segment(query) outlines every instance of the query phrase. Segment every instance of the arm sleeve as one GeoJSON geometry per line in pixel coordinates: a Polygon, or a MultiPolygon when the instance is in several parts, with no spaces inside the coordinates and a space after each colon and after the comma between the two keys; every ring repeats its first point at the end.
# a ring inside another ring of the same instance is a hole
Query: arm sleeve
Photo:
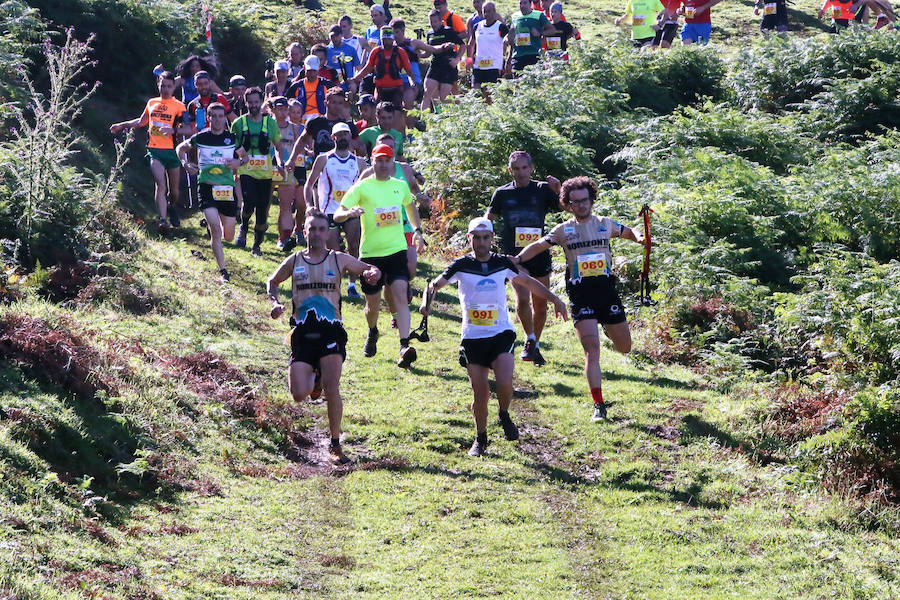
{"type": "Polygon", "coordinates": [[[440,276],[446,280],[451,283],[457,283],[458,281],[457,273],[460,271],[461,264],[465,257],[461,257],[452,262],[440,276]]]}
{"type": "Polygon", "coordinates": [[[502,212],[501,202],[498,196],[499,189],[494,191],[491,198],[488,208],[488,212],[495,215],[500,216],[502,212]]]}

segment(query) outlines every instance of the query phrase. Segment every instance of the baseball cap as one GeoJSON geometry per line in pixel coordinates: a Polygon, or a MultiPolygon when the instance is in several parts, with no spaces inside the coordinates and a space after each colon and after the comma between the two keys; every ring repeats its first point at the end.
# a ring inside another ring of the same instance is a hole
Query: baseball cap
{"type": "Polygon", "coordinates": [[[484,217],[477,217],[470,220],[468,227],[468,233],[478,230],[484,230],[489,231],[493,234],[493,226],[492,222],[488,219],[484,217]]]}
{"type": "Polygon", "coordinates": [[[211,78],[208,72],[203,70],[201,70],[194,74],[194,80],[197,81],[203,79],[211,80],[211,78]]]}
{"type": "Polygon", "coordinates": [[[230,78],[230,87],[243,86],[247,86],[246,79],[241,75],[235,75],[230,78]]]}
{"type": "Polygon", "coordinates": [[[350,128],[348,124],[344,122],[337,122],[333,127],[331,131],[331,135],[335,135],[340,132],[345,132],[352,133],[350,128]]]}
{"type": "Polygon", "coordinates": [[[383,6],[381,5],[375,4],[371,6],[370,11],[371,12],[379,12],[383,14],[385,14],[385,10],[383,6]]]}
{"type": "Polygon", "coordinates": [[[394,153],[392,149],[388,145],[384,144],[379,144],[374,147],[372,154],[372,158],[374,159],[381,156],[392,158],[394,157],[394,153]]]}
{"type": "Polygon", "coordinates": [[[272,98],[270,102],[273,107],[286,106],[290,105],[287,98],[282,96],[277,96],[272,98]]]}
{"type": "Polygon", "coordinates": [[[308,55],[304,61],[304,65],[306,69],[315,70],[320,70],[320,61],[318,57],[314,55],[308,55]]]}
{"type": "Polygon", "coordinates": [[[382,38],[388,38],[393,39],[394,35],[393,28],[390,26],[383,26],[380,30],[380,34],[382,38]]]}
{"type": "Polygon", "coordinates": [[[275,65],[275,71],[290,71],[290,65],[287,60],[278,60],[275,65]]]}
{"type": "Polygon", "coordinates": [[[333,25],[329,30],[331,35],[338,34],[342,34],[342,30],[340,26],[341,25],[333,25]]]}
{"type": "Polygon", "coordinates": [[[376,105],[373,94],[362,94],[359,98],[356,104],[358,106],[369,104],[376,105]]]}

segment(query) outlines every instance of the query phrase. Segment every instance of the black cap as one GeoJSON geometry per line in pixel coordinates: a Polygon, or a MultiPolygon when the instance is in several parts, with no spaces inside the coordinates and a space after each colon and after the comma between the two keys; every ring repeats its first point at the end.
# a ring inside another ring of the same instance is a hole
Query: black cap
{"type": "Polygon", "coordinates": [[[247,86],[246,79],[241,75],[233,75],[230,80],[230,87],[241,86],[247,86]]]}
{"type": "Polygon", "coordinates": [[[275,96],[270,101],[271,106],[275,107],[284,106],[289,106],[288,98],[281,96],[275,96]]]}
{"type": "Polygon", "coordinates": [[[358,106],[362,105],[367,104],[375,105],[375,100],[373,95],[369,94],[362,94],[359,98],[356,104],[358,106]]]}

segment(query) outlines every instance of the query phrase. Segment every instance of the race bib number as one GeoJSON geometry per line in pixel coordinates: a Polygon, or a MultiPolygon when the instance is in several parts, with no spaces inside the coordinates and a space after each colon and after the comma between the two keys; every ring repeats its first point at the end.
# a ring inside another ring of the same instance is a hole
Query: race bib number
{"type": "Polygon", "coordinates": [[[498,324],[499,312],[498,306],[493,303],[488,305],[476,305],[468,309],[468,319],[470,324],[476,326],[495,326],[498,324]]]}
{"type": "Polygon", "coordinates": [[[220,202],[229,202],[234,199],[233,188],[232,186],[213,186],[212,189],[213,200],[220,202]]]}
{"type": "Polygon", "coordinates": [[[686,7],[685,10],[685,17],[688,19],[693,19],[695,14],[695,8],[691,7],[686,7]]]}
{"type": "Polygon", "coordinates": [[[517,47],[526,46],[530,45],[531,41],[531,36],[530,32],[525,32],[523,33],[517,33],[515,39],[517,47]]]}
{"type": "Polygon", "coordinates": [[[842,18],[842,9],[840,6],[834,5],[832,8],[832,15],[834,19],[838,19],[842,18]]]}
{"type": "Polygon", "coordinates": [[[581,277],[603,276],[608,275],[608,264],[605,256],[599,253],[587,254],[577,256],[578,272],[581,277]]]}
{"type": "Polygon", "coordinates": [[[400,224],[400,207],[396,206],[392,206],[390,207],[382,207],[376,208],[374,212],[376,227],[386,227],[400,224]]]}
{"type": "Polygon", "coordinates": [[[493,60],[491,59],[479,59],[477,65],[479,69],[488,69],[492,68],[493,64],[493,60]]]}
{"type": "Polygon", "coordinates": [[[772,15],[776,14],[776,10],[777,6],[775,3],[768,3],[764,5],[764,15],[769,16],[767,15],[772,15]]]}
{"type": "Polygon", "coordinates": [[[523,248],[528,245],[539,240],[542,232],[540,228],[535,228],[517,227],[515,230],[515,246],[519,248],[523,248]]]}
{"type": "Polygon", "coordinates": [[[557,50],[561,48],[561,37],[547,37],[547,46],[549,50],[557,50]]]}
{"type": "Polygon", "coordinates": [[[343,198],[346,194],[346,191],[342,190],[335,190],[333,193],[334,200],[339,204],[340,204],[343,198]]]}
{"type": "Polygon", "coordinates": [[[640,15],[633,15],[632,20],[633,26],[637,27],[642,26],[644,25],[646,20],[646,16],[642,14],[640,15]]]}
{"type": "Polygon", "coordinates": [[[248,171],[259,172],[264,172],[268,171],[268,163],[266,155],[250,155],[246,167],[248,171]]]}
{"type": "Polygon", "coordinates": [[[285,181],[284,180],[284,176],[283,178],[281,174],[277,169],[273,169],[272,174],[272,179],[273,183],[277,183],[285,181]]]}

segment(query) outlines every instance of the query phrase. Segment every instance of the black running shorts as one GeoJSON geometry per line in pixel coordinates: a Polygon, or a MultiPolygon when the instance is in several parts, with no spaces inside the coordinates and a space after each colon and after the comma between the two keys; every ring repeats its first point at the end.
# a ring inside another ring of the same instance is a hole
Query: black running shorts
{"type": "Polygon", "coordinates": [[[308,364],[318,370],[321,357],[339,353],[343,361],[346,357],[347,334],[340,322],[331,323],[314,319],[297,325],[293,330],[291,336],[291,350],[290,363],[301,362],[308,364]]]}
{"type": "Polygon", "coordinates": [[[620,297],[616,290],[616,277],[612,276],[588,277],[577,284],[567,282],[566,287],[570,302],[569,308],[571,316],[574,322],[592,319],[596,320],[601,324],[618,324],[626,321],[626,313],[620,297]]]}
{"type": "Polygon", "coordinates": [[[493,336],[485,338],[463,339],[459,347],[459,363],[464,368],[471,364],[490,368],[495,360],[502,354],[512,353],[516,337],[514,330],[510,329],[493,336]]]}
{"type": "Polygon", "coordinates": [[[385,257],[368,257],[361,260],[380,269],[381,273],[381,277],[375,285],[370,285],[363,277],[361,280],[361,288],[364,294],[373,294],[379,292],[385,284],[389,285],[398,280],[402,280],[409,281],[409,271],[407,261],[407,252],[405,249],[385,257]]]}
{"type": "Polygon", "coordinates": [[[220,215],[233,218],[237,217],[237,203],[234,199],[234,193],[232,190],[232,200],[228,201],[223,201],[215,200],[213,194],[212,185],[205,183],[200,183],[198,187],[199,199],[200,199],[199,208],[202,211],[211,208],[216,209],[220,215]]]}

